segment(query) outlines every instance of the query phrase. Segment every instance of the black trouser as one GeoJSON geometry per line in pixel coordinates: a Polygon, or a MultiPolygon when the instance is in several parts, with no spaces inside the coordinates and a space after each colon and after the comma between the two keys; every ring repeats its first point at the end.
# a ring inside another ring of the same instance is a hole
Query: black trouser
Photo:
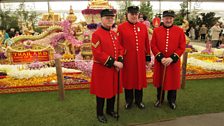
{"type": "MultiPolygon", "coordinates": [[[[175,103],[176,101],[176,90],[168,90],[167,99],[169,103],[175,103]]],[[[161,91],[161,87],[157,88],[157,100],[160,100],[161,91]]],[[[165,93],[164,89],[163,91],[162,96],[162,101],[163,103],[165,93]]]]}
{"type": "Polygon", "coordinates": [[[212,40],[212,47],[215,48],[216,48],[219,43],[219,40],[212,40]]]}
{"type": "MultiPolygon", "coordinates": [[[[103,115],[103,111],[105,98],[101,98],[97,96],[96,95],[97,109],[96,107],[97,111],[97,115],[103,115]]],[[[111,112],[114,111],[115,97],[115,96],[109,99],[106,99],[107,105],[106,110],[107,112],[111,112]]]]}
{"type": "Polygon", "coordinates": [[[139,90],[135,89],[125,89],[125,97],[126,103],[131,104],[132,104],[134,98],[133,91],[135,95],[135,103],[141,103],[142,102],[143,94],[143,89],[139,90]]]}
{"type": "Polygon", "coordinates": [[[206,38],[206,34],[201,34],[201,40],[205,40],[206,38]]]}
{"type": "Polygon", "coordinates": [[[216,47],[219,47],[222,43],[222,41],[218,40],[216,44],[216,47]]]}

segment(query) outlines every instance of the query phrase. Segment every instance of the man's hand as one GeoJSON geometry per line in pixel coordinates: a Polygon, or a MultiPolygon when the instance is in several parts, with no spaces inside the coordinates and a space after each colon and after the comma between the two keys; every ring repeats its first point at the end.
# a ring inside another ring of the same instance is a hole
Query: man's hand
{"type": "Polygon", "coordinates": [[[123,67],[123,63],[116,61],[115,60],[114,65],[115,67],[119,69],[122,69],[123,67]]]}
{"type": "Polygon", "coordinates": [[[148,61],[146,61],[146,65],[149,66],[150,64],[150,62],[148,61]]]}
{"type": "Polygon", "coordinates": [[[164,66],[169,66],[173,61],[173,59],[169,57],[170,58],[163,58],[161,61],[164,66]]]}

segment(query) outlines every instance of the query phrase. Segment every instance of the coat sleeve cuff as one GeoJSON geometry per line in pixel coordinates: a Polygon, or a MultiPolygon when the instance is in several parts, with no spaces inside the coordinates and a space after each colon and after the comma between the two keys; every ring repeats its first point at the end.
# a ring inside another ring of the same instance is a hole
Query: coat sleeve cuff
{"type": "Polygon", "coordinates": [[[150,55],[146,55],[146,61],[149,62],[151,61],[151,56],[150,55]]]}
{"type": "Polygon", "coordinates": [[[175,63],[178,61],[179,57],[178,55],[174,53],[175,54],[173,54],[169,57],[172,58],[174,64],[175,63]]]}
{"type": "Polygon", "coordinates": [[[123,64],[123,57],[121,56],[118,57],[118,62],[122,62],[123,64]]]}
{"type": "Polygon", "coordinates": [[[104,64],[106,67],[111,68],[113,66],[115,59],[110,56],[109,56],[105,63],[104,64]]]}
{"type": "Polygon", "coordinates": [[[157,58],[155,59],[159,62],[161,62],[162,58],[164,58],[164,55],[162,53],[158,53],[155,58],[157,58]]]}

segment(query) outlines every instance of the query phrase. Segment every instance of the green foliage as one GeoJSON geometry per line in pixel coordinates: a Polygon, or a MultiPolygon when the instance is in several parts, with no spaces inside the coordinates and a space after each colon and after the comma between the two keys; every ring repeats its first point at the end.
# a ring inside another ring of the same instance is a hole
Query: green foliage
{"type": "Polygon", "coordinates": [[[27,27],[28,25],[28,23],[31,22],[33,26],[34,26],[34,25],[37,21],[37,16],[38,16],[37,12],[33,11],[26,11],[25,8],[25,4],[21,3],[18,8],[17,8],[15,12],[9,11],[11,10],[5,10],[7,11],[0,10],[0,29],[4,29],[6,30],[12,28],[16,28],[14,29],[19,30],[19,28],[21,28],[22,23],[25,23],[27,27]]]}
{"type": "Polygon", "coordinates": [[[213,12],[205,13],[201,13],[198,15],[197,16],[197,12],[195,9],[192,13],[191,11],[191,16],[189,16],[189,19],[188,16],[188,14],[190,14],[187,10],[187,2],[184,2],[180,4],[181,8],[181,9],[176,15],[176,17],[174,21],[174,24],[179,25],[181,25],[183,21],[184,17],[185,18],[188,18],[189,24],[190,28],[192,25],[193,27],[197,25],[201,26],[203,24],[207,24],[205,25],[209,28],[213,26],[220,18],[221,17],[215,17],[215,13],[213,12]]]}
{"type": "Polygon", "coordinates": [[[188,12],[187,8],[188,6],[187,1],[182,1],[184,2],[180,4],[181,8],[180,12],[179,13],[180,15],[184,17],[187,16],[188,12]]]}
{"type": "Polygon", "coordinates": [[[182,25],[183,21],[183,20],[187,15],[188,14],[187,7],[187,3],[185,0],[184,2],[180,4],[181,8],[181,9],[177,14],[176,12],[176,16],[174,22],[175,25],[182,25]]]}
{"type": "Polygon", "coordinates": [[[119,6],[120,4],[119,8],[120,8],[119,12],[117,12],[117,19],[118,17],[117,21],[118,19],[120,23],[121,22],[125,20],[126,20],[126,15],[125,17],[127,10],[127,8],[130,6],[132,6],[132,4],[131,0],[127,0],[119,2],[119,6]]]}
{"type": "Polygon", "coordinates": [[[184,17],[178,14],[177,14],[174,20],[174,24],[177,25],[182,25],[184,17]]]}
{"type": "Polygon", "coordinates": [[[18,28],[18,22],[17,18],[15,14],[9,10],[4,10],[6,11],[0,10],[0,30],[6,30],[12,28],[18,28]]]}
{"type": "Polygon", "coordinates": [[[19,22],[19,24],[21,28],[23,24],[24,25],[27,27],[29,26],[29,23],[31,23],[33,28],[35,28],[34,26],[37,22],[37,18],[39,14],[35,11],[26,11],[25,8],[25,4],[23,3],[22,2],[16,10],[16,15],[18,16],[19,22]]]}
{"type": "Polygon", "coordinates": [[[200,25],[204,24],[209,28],[210,28],[221,18],[219,17],[215,17],[215,13],[214,12],[211,12],[207,13],[202,13],[196,17],[196,24],[202,26],[200,25]]]}
{"type": "Polygon", "coordinates": [[[40,33],[42,33],[42,29],[39,27],[35,27],[34,31],[40,33]]]}
{"type": "Polygon", "coordinates": [[[148,2],[145,1],[143,2],[141,2],[140,7],[140,13],[147,16],[149,21],[152,21],[153,15],[152,4],[151,6],[150,1],[146,1],[148,2]]]}

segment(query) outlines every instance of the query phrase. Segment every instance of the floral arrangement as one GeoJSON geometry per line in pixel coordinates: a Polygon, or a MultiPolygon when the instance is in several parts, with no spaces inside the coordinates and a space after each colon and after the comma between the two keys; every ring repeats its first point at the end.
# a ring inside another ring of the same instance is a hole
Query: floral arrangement
{"type": "Polygon", "coordinates": [[[90,77],[92,72],[92,68],[93,62],[92,60],[76,60],[75,62],[75,66],[80,70],[84,72],[86,75],[90,77]]]}
{"type": "Polygon", "coordinates": [[[61,22],[61,26],[63,27],[63,33],[61,33],[57,35],[52,38],[51,39],[51,45],[56,46],[59,41],[62,40],[66,40],[72,44],[73,45],[78,47],[82,45],[82,42],[76,39],[75,38],[73,35],[74,33],[71,28],[71,24],[68,20],[64,20],[66,21],[61,22]]]}
{"type": "MultiPolygon", "coordinates": [[[[82,9],[82,13],[88,25],[89,24],[96,23],[97,25],[100,21],[101,17],[100,16],[100,12],[105,8],[100,9],[102,8],[92,9],[88,8],[83,10],[82,9]]],[[[111,10],[115,13],[116,13],[116,10],[114,9],[111,10]]]]}
{"type": "Polygon", "coordinates": [[[89,78],[91,76],[93,61],[91,60],[78,60],[76,58],[74,62],[65,62],[63,63],[63,67],[73,69],[78,69],[84,72],[84,74],[88,76],[89,78]]]}
{"type": "Polygon", "coordinates": [[[38,26],[49,26],[56,25],[60,25],[60,24],[59,20],[58,22],[54,21],[39,21],[38,24],[38,26]]]}
{"type": "Polygon", "coordinates": [[[0,52],[0,60],[5,59],[7,58],[4,52],[0,52]]]}
{"type": "Polygon", "coordinates": [[[90,23],[92,24],[88,24],[87,27],[89,29],[97,29],[98,25],[95,23],[90,23]]]}
{"type": "Polygon", "coordinates": [[[189,55],[189,57],[192,57],[196,59],[208,62],[215,62],[220,59],[218,58],[214,55],[206,54],[202,54],[196,53],[194,54],[189,55]]]}
{"type": "Polygon", "coordinates": [[[188,64],[187,67],[187,71],[186,71],[188,75],[193,74],[205,74],[213,72],[208,70],[207,70],[203,68],[200,66],[195,66],[188,64]]]}
{"type": "MultiPolygon", "coordinates": [[[[100,12],[104,9],[92,9],[86,8],[88,9],[85,9],[81,11],[83,15],[88,14],[100,14],[100,12]]],[[[116,13],[116,10],[115,11],[116,13]]]]}
{"type": "Polygon", "coordinates": [[[224,71],[224,64],[220,62],[210,62],[202,60],[197,59],[193,57],[188,58],[188,62],[187,60],[188,64],[189,64],[193,66],[201,67],[206,70],[215,71],[224,71]]]}
{"type": "Polygon", "coordinates": [[[59,32],[62,31],[63,28],[60,26],[54,25],[56,26],[52,26],[50,27],[45,31],[38,35],[32,36],[34,35],[23,35],[17,36],[11,39],[12,42],[14,43],[18,42],[22,42],[26,40],[30,40],[34,41],[36,40],[38,41],[40,39],[45,39],[45,37],[49,37],[47,36],[51,34],[55,31],[59,32]]]}
{"type": "Polygon", "coordinates": [[[62,31],[61,33],[59,33],[51,38],[50,40],[50,44],[54,47],[58,44],[59,41],[64,41],[65,37],[64,39],[64,35],[62,31]]]}
{"type": "Polygon", "coordinates": [[[38,26],[52,26],[54,23],[55,22],[49,21],[39,21],[38,24],[38,26]]]}
{"type": "MultiPolygon", "coordinates": [[[[35,77],[46,77],[56,74],[56,70],[55,67],[51,67],[38,69],[27,69],[27,66],[25,65],[0,65],[0,71],[6,71],[7,75],[10,77],[17,79],[27,79],[35,77]]],[[[82,71],[73,69],[62,68],[62,72],[65,73],[79,73],[82,71]]]]}
{"type": "MultiPolygon", "coordinates": [[[[36,69],[27,69],[27,66],[25,65],[1,65],[0,67],[1,75],[3,76],[8,75],[5,77],[0,79],[0,88],[14,87],[23,86],[35,86],[42,85],[57,84],[57,80],[56,71],[55,67],[46,68],[36,69]]],[[[64,84],[77,84],[88,83],[90,80],[90,78],[84,75],[81,71],[73,69],[62,68],[62,70],[64,77],[64,84]]]]}
{"type": "Polygon", "coordinates": [[[42,69],[40,68],[44,67],[44,63],[38,61],[34,61],[36,62],[33,62],[27,66],[31,69],[42,69]]]}

